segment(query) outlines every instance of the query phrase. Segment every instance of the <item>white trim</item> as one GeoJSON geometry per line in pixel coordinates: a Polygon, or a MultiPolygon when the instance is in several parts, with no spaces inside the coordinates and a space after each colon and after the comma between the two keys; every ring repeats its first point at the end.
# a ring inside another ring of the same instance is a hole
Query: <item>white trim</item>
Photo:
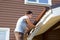
{"type": "Polygon", "coordinates": [[[6,40],[9,40],[10,32],[10,28],[0,28],[0,32],[2,29],[2,31],[6,31],[7,32],[6,35],[6,40]]]}
{"type": "Polygon", "coordinates": [[[52,5],[52,0],[49,0],[48,3],[50,5],[52,5]]]}
{"type": "Polygon", "coordinates": [[[32,3],[33,4],[37,4],[37,2],[33,2],[26,0],[24,2],[24,4],[28,4],[32,3]]]}

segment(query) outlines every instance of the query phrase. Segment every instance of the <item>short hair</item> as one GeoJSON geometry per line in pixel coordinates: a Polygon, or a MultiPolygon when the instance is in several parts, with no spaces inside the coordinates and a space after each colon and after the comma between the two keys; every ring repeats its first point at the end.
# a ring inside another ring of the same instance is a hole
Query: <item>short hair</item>
{"type": "Polygon", "coordinates": [[[32,11],[27,11],[26,15],[27,14],[32,14],[32,11]]]}

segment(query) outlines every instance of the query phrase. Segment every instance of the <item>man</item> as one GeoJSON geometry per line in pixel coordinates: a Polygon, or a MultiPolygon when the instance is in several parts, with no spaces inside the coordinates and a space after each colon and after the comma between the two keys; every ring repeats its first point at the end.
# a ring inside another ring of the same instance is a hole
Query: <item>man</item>
{"type": "Polygon", "coordinates": [[[18,19],[15,30],[15,34],[16,40],[23,40],[24,33],[27,33],[30,29],[35,28],[35,27],[31,21],[30,22],[30,18],[32,18],[32,12],[31,11],[27,11],[27,13],[25,15],[18,19]],[[26,26],[29,25],[29,27],[26,26]]]}

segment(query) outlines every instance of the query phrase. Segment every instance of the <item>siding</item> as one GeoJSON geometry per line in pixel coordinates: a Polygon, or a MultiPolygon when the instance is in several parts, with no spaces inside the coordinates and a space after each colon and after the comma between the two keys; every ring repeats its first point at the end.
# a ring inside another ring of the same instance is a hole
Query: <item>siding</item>
{"type": "MultiPolygon", "coordinates": [[[[25,12],[29,10],[33,11],[33,14],[32,23],[38,15],[43,11],[45,7],[38,6],[32,5],[26,5],[24,4],[24,0],[0,0],[0,27],[6,27],[10,28],[10,40],[15,40],[14,31],[16,23],[19,17],[20,17],[24,15],[24,13],[27,13],[25,12]]],[[[60,4],[60,0],[53,0],[53,4],[55,5],[56,4],[60,4]]],[[[42,38],[41,37],[41,39],[42,39],[42,38]]]]}
{"type": "Polygon", "coordinates": [[[38,15],[41,13],[42,10],[43,12],[44,8],[45,7],[41,7],[32,5],[26,5],[24,4],[24,0],[0,0],[0,27],[6,27],[10,28],[10,40],[15,40],[14,31],[16,23],[19,17],[23,16],[25,12],[26,14],[26,11],[31,10],[33,12],[33,16],[32,21],[33,23],[33,21],[37,16],[38,15]]]}
{"type": "Polygon", "coordinates": [[[52,0],[53,5],[60,4],[60,0],[52,0]]]}

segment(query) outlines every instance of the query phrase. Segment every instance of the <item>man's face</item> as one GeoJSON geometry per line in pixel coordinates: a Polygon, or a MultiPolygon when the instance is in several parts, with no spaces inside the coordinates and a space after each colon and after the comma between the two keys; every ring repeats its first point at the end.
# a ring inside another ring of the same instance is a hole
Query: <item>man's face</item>
{"type": "Polygon", "coordinates": [[[33,15],[31,14],[29,14],[29,18],[32,18],[33,15]]]}

